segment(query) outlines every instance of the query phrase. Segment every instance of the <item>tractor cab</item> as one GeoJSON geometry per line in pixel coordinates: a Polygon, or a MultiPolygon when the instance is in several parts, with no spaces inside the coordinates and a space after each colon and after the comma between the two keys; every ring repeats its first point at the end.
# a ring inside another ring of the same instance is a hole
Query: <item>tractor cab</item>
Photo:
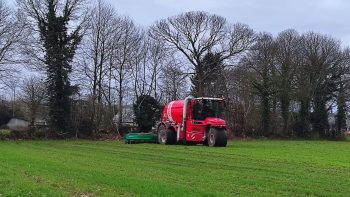
{"type": "Polygon", "coordinates": [[[192,105],[193,105],[192,112],[192,118],[195,120],[204,120],[207,118],[216,118],[223,119],[225,104],[224,100],[219,98],[213,98],[201,97],[193,100],[192,105]]]}

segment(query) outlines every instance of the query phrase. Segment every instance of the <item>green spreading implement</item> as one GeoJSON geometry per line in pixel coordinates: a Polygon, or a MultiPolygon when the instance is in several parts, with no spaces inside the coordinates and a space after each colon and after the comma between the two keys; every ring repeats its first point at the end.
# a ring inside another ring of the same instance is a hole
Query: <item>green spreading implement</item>
{"type": "Polygon", "coordinates": [[[157,134],[151,133],[129,133],[125,135],[124,140],[125,138],[125,143],[129,144],[138,143],[156,143],[157,141],[157,134]]]}

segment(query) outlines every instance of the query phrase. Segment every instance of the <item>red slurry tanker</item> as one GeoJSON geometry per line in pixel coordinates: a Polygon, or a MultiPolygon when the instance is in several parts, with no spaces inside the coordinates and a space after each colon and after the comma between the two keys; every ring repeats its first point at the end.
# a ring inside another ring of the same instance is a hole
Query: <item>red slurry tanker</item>
{"type": "Polygon", "coordinates": [[[223,115],[225,104],[223,99],[217,98],[208,98],[206,97],[194,98],[190,96],[183,100],[172,101],[165,106],[162,115],[162,121],[157,126],[157,131],[158,143],[163,144],[173,144],[181,142],[183,143],[196,144],[202,143],[211,146],[226,146],[227,143],[226,126],[225,120],[223,120],[223,115]]]}

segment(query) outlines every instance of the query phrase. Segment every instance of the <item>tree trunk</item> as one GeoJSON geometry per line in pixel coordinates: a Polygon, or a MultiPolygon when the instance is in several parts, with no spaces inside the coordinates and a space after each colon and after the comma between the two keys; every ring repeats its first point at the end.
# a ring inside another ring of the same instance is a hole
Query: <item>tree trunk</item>
{"type": "Polygon", "coordinates": [[[197,97],[203,97],[204,95],[204,73],[201,65],[199,65],[198,68],[197,73],[196,73],[198,77],[197,86],[197,97]]]}

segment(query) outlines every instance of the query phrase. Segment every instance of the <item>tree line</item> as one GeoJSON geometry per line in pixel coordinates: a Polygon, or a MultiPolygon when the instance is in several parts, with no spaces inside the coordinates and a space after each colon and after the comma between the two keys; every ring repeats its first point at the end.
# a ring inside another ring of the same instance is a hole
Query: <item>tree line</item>
{"type": "Polygon", "coordinates": [[[341,137],[346,129],[348,93],[349,89],[349,49],[342,47],[340,41],[330,36],[314,32],[300,33],[292,29],[286,30],[275,36],[269,33],[255,31],[245,24],[238,23],[232,24],[223,17],[202,11],[188,12],[162,19],[147,27],[140,27],[128,17],[119,15],[113,7],[102,0],[98,0],[91,4],[83,0],[17,0],[16,9],[11,8],[0,0],[0,84],[14,91],[18,88],[18,105],[23,106],[24,118],[29,121],[32,134],[36,131],[35,120],[39,117],[48,121],[50,136],[97,136],[101,133],[119,133],[124,131],[128,119],[135,120],[130,111],[136,105],[141,105],[144,98],[153,98],[162,105],[172,100],[181,99],[190,94],[196,96],[221,97],[226,100],[226,109],[225,118],[232,134],[239,136],[294,137],[308,138],[312,137],[333,138],[341,137]],[[20,76],[23,69],[34,73],[27,77],[20,76]],[[328,121],[334,113],[335,121],[328,121]]]}

